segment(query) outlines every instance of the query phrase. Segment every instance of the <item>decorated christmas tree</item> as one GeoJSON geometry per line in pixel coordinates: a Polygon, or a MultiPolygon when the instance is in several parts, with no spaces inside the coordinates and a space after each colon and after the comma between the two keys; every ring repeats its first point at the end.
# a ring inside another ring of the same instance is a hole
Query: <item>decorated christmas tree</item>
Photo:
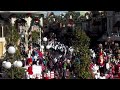
{"type": "MultiPolygon", "coordinates": [[[[16,54],[15,52],[14,57],[10,57],[13,55],[8,55],[10,54],[6,52],[6,56],[5,56],[4,60],[8,60],[6,59],[11,60],[11,64],[12,63],[16,60],[20,60],[21,58],[20,49],[19,51],[19,46],[18,42],[20,38],[20,36],[17,30],[13,25],[11,28],[10,26],[8,31],[9,33],[6,38],[6,49],[10,46],[12,45],[13,46],[16,48],[16,54]]],[[[25,69],[23,68],[12,67],[9,69],[3,68],[3,71],[7,74],[5,75],[9,78],[12,78],[12,72],[14,72],[14,79],[19,79],[23,78],[25,73],[25,69]]]]}
{"type": "Polygon", "coordinates": [[[74,33],[74,38],[72,42],[73,46],[75,50],[74,52],[76,56],[76,58],[78,58],[80,60],[78,64],[78,62],[74,62],[75,66],[75,69],[78,76],[76,77],[84,79],[92,78],[92,75],[89,68],[91,62],[90,59],[89,45],[90,39],[89,39],[84,31],[79,29],[80,28],[76,28],[75,32],[74,33]]]}

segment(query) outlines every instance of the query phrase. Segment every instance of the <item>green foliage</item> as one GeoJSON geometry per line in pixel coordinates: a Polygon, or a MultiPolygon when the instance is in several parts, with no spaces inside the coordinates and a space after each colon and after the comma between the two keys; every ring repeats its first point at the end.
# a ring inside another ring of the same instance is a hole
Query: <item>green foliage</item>
{"type": "Polygon", "coordinates": [[[36,43],[35,42],[39,39],[39,32],[35,31],[32,31],[32,42],[36,43]]]}
{"type": "Polygon", "coordinates": [[[8,74],[7,75],[8,78],[12,78],[12,71],[10,70],[13,70],[14,79],[22,79],[24,77],[25,73],[25,69],[23,68],[18,68],[6,69],[4,67],[4,71],[8,74]]]}
{"type": "Polygon", "coordinates": [[[9,27],[8,33],[9,31],[9,33],[6,38],[7,44],[13,44],[17,46],[18,38],[19,40],[20,36],[16,28],[14,27],[9,27]]]}
{"type": "Polygon", "coordinates": [[[19,49],[15,51],[17,52],[13,55],[17,58],[15,59],[20,59],[20,55],[21,56],[19,48],[17,48],[19,49]]]}
{"type": "MultiPolygon", "coordinates": [[[[11,44],[15,46],[16,48],[16,53],[14,54],[14,58],[12,59],[17,60],[19,60],[21,58],[20,49],[19,51],[19,46],[17,44],[20,37],[20,36],[17,29],[14,27],[10,27],[9,25],[9,31],[8,29],[9,34],[7,35],[5,39],[6,39],[7,44],[5,45],[7,46],[11,44]]],[[[25,72],[25,69],[21,68],[13,68],[14,74],[14,78],[17,79],[21,79],[23,76],[25,72]]],[[[11,69],[4,69],[5,72],[7,72],[7,75],[10,79],[12,77],[11,74],[12,70],[11,72],[11,69]]],[[[11,58],[7,52],[5,58],[11,59],[9,58],[11,58]]],[[[11,62],[13,62],[12,60],[11,62]]]]}
{"type": "MultiPolygon", "coordinates": [[[[65,15],[65,17],[63,18],[60,16],[57,17],[58,21],[63,24],[68,24],[69,18],[71,14],[72,16],[73,22],[75,23],[75,27],[71,28],[68,28],[67,26],[62,30],[61,31],[65,30],[63,31],[65,31],[64,34],[62,33],[60,38],[63,38],[61,39],[60,39],[62,43],[63,43],[68,46],[73,46],[75,50],[74,54],[75,53],[77,57],[78,58],[80,59],[80,63],[76,62],[74,62],[75,69],[75,73],[76,72],[78,76],[76,77],[85,79],[90,78],[92,78],[92,76],[89,70],[90,60],[89,47],[90,39],[83,30],[80,29],[81,27],[80,13],[73,11],[68,11],[65,15]]],[[[49,17],[48,18],[49,20],[49,17]]]]}
{"type": "Polygon", "coordinates": [[[15,57],[20,58],[20,53],[19,46],[17,44],[20,37],[20,36],[17,29],[16,28],[12,26],[11,28],[9,25],[9,31],[8,29],[9,34],[5,37],[7,44],[6,42],[6,46],[8,46],[10,44],[14,45],[16,48],[16,52],[14,56],[17,56],[15,57]]]}
{"type": "Polygon", "coordinates": [[[14,78],[17,79],[22,79],[23,78],[25,73],[25,69],[23,68],[15,68],[14,71],[14,78]]]}
{"type": "Polygon", "coordinates": [[[80,64],[75,62],[75,68],[78,75],[78,78],[89,79],[87,78],[92,78],[89,68],[90,63],[89,44],[90,39],[88,38],[84,31],[78,29],[78,30],[75,31],[74,36],[75,37],[73,41],[73,46],[75,50],[76,55],[79,56],[81,64],[80,62],[80,64]]]}

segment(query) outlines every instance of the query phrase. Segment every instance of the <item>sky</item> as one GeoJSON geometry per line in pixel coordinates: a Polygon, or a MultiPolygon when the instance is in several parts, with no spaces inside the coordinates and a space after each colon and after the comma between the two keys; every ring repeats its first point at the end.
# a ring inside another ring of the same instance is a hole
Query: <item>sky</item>
{"type": "MultiPolygon", "coordinates": [[[[55,13],[53,14],[59,15],[60,13],[67,12],[65,11],[51,11],[55,13]]],[[[90,12],[88,11],[76,11],[79,12],[82,14],[87,13],[85,12],[90,12]]]]}
{"type": "Polygon", "coordinates": [[[51,11],[54,12],[55,15],[59,15],[60,13],[67,12],[65,11],[51,11]]]}
{"type": "Polygon", "coordinates": [[[27,13],[25,12],[29,13],[27,12],[36,13],[44,13],[44,14],[48,12],[54,12],[55,15],[59,15],[60,13],[61,12],[62,13],[67,11],[1,11],[0,12],[1,13],[8,13],[6,12],[11,13],[27,13]]]}
{"type": "MultiPolygon", "coordinates": [[[[45,14],[46,16],[47,12],[54,12],[55,15],[59,15],[60,13],[63,13],[68,11],[0,11],[0,13],[4,13],[5,14],[5,13],[9,13],[10,14],[10,13],[36,13],[36,14],[40,14],[41,13],[45,14]]],[[[84,15],[85,12],[87,12],[87,11],[79,11],[81,13],[81,15],[84,15]]],[[[77,11],[78,12],[78,11],[77,11]]]]}

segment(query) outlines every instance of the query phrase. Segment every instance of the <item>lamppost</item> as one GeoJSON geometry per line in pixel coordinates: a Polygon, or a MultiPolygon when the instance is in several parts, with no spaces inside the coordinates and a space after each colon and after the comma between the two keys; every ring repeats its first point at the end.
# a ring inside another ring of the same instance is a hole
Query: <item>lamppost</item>
{"type": "Polygon", "coordinates": [[[72,58],[73,52],[74,51],[73,47],[70,47],[69,49],[71,58],[72,58]]]}
{"type": "MultiPolygon", "coordinates": [[[[43,54],[44,52],[45,60],[47,55],[46,54],[46,49],[50,49],[51,47],[52,46],[48,44],[47,46],[47,41],[48,41],[47,37],[44,37],[43,40],[44,41],[43,45],[40,46],[42,47],[40,47],[42,51],[43,54]]],[[[47,66],[47,63],[44,65],[47,66]]]]}
{"type": "Polygon", "coordinates": [[[50,49],[52,47],[48,44],[47,46],[47,41],[48,41],[47,37],[44,37],[43,40],[44,42],[42,46],[41,44],[41,48],[43,53],[46,52],[46,49],[50,49]]]}
{"type": "Polygon", "coordinates": [[[30,16],[28,17],[23,18],[27,21],[25,28],[25,32],[26,30],[25,35],[25,42],[26,46],[25,49],[27,52],[28,48],[28,35],[29,37],[28,32],[29,28],[30,30],[32,18],[30,16]]]}
{"type": "MultiPolygon", "coordinates": [[[[11,78],[14,79],[14,74],[13,67],[22,67],[22,62],[20,61],[14,61],[14,55],[16,51],[16,47],[14,47],[14,43],[16,42],[13,42],[13,29],[14,28],[12,28],[11,36],[11,45],[8,47],[7,54],[11,56],[10,57],[9,60],[5,61],[3,61],[2,66],[7,69],[10,69],[11,67],[11,78]],[[13,63],[13,64],[12,65],[12,63],[13,63]]],[[[15,27],[14,26],[16,19],[15,17],[12,17],[11,20],[12,27],[13,27],[15,27]]]]}
{"type": "Polygon", "coordinates": [[[2,66],[7,69],[10,69],[11,67],[11,75],[12,77],[10,78],[14,79],[14,70],[13,72],[14,67],[22,67],[22,62],[20,60],[16,61],[15,62],[13,58],[15,57],[13,57],[16,51],[15,47],[14,46],[10,46],[7,51],[11,56],[12,54],[12,58],[11,59],[7,61],[3,61],[2,66]],[[13,64],[12,65],[12,63],[13,63],[13,64]]]}
{"type": "MultiPolygon", "coordinates": [[[[44,15],[42,13],[40,19],[39,17],[40,21],[40,26],[39,31],[40,35],[39,40],[40,47],[41,47],[41,41],[43,40],[41,40],[42,34],[43,21],[44,15]]],[[[41,52],[41,48],[40,49],[41,52]]]]}
{"type": "Polygon", "coordinates": [[[109,36],[107,41],[109,46],[109,50],[110,49],[111,39],[111,37],[109,36]]]}

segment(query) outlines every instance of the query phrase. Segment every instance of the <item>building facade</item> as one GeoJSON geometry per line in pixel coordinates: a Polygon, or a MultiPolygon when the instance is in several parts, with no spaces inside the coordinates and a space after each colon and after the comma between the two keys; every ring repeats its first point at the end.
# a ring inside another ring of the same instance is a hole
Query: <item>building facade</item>
{"type": "Polygon", "coordinates": [[[116,11],[107,11],[107,31],[110,37],[112,34],[117,34],[115,35],[119,37],[120,35],[119,26],[120,28],[120,22],[119,24],[120,20],[120,12],[116,11]]]}
{"type": "Polygon", "coordinates": [[[1,24],[0,25],[0,58],[2,58],[6,51],[5,45],[6,45],[5,35],[3,23],[1,24]]]}
{"type": "MultiPolygon", "coordinates": [[[[89,12],[85,12],[81,14],[84,19],[83,23],[82,21],[82,26],[81,26],[83,30],[88,31],[86,32],[90,32],[90,34],[96,36],[94,35],[99,36],[96,34],[100,33],[98,34],[102,33],[101,34],[103,33],[103,36],[99,39],[104,39],[108,37],[113,37],[112,40],[113,38],[117,41],[120,41],[119,39],[120,35],[120,12],[118,11],[104,11],[104,15],[102,17],[102,14],[100,14],[97,16],[92,16],[93,12],[94,13],[93,11],[91,15],[91,11],[90,13],[89,11],[90,19],[87,19],[86,17],[86,13],[87,13],[89,12]]],[[[99,13],[101,13],[100,11],[99,13]]]]}
{"type": "MultiPolygon", "coordinates": [[[[12,20],[8,23],[11,23],[9,25],[13,24],[11,25],[17,25],[17,28],[18,32],[21,36],[21,38],[24,37],[25,39],[25,47],[26,45],[25,49],[27,52],[28,48],[28,38],[30,34],[29,32],[35,30],[36,31],[37,29],[38,31],[38,26],[34,25],[32,25],[32,22],[33,18],[29,16],[30,17],[27,16],[23,18],[19,17],[21,18],[17,17],[10,17],[12,18],[9,17],[10,15],[6,18],[12,20]],[[22,19],[23,20],[22,22],[18,22],[22,19]],[[23,22],[24,20],[24,23],[26,24],[20,24],[23,22]]],[[[6,22],[3,21],[5,20],[0,20],[0,59],[3,57],[6,51],[6,40],[5,39],[6,35],[8,32],[6,28],[8,28],[6,26],[6,22]]],[[[41,17],[39,18],[40,24],[39,26],[42,26],[40,27],[39,27],[40,29],[39,30],[41,30],[41,27],[43,26],[43,17],[41,17]]],[[[40,37],[41,39],[41,34],[40,37]]]]}

